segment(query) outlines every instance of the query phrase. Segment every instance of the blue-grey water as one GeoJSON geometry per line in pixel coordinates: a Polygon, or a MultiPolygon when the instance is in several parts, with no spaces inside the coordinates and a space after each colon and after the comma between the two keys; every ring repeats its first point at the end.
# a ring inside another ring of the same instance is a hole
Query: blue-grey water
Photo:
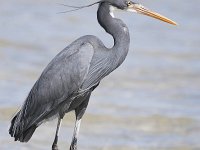
{"type": "MultiPolygon", "coordinates": [[[[147,1],[143,0],[139,1],[146,6],[171,18],[178,22],[179,26],[175,27],[144,16],[131,13],[117,12],[115,15],[123,20],[129,28],[131,37],[130,51],[123,65],[109,76],[102,81],[100,85],[93,93],[86,113],[82,122],[78,144],[80,150],[200,150],[200,47],[200,0],[187,1],[189,0],[155,0],[147,1]]],[[[1,0],[0,5],[0,99],[0,149],[7,150],[45,150],[50,149],[56,127],[56,121],[49,122],[39,127],[36,131],[30,142],[25,144],[13,141],[8,134],[9,121],[23,102],[32,86],[37,79],[44,68],[55,55],[74,40],[83,35],[92,34],[97,36],[110,48],[113,43],[112,38],[97,24],[96,15],[97,6],[80,10],[75,12],[63,14],[57,13],[69,9],[56,3],[62,3],[74,5],[81,5],[88,4],[95,1],[89,0],[77,0],[73,1],[65,0],[9,0],[5,1],[1,0]]],[[[59,145],[61,149],[68,149],[72,135],[74,123],[74,113],[65,116],[60,135],[59,145]]]]}

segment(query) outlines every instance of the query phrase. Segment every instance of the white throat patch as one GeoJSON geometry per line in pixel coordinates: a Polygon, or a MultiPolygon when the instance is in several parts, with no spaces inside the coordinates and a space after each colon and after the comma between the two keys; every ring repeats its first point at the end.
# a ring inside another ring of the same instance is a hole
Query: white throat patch
{"type": "Polygon", "coordinates": [[[113,17],[111,18],[115,18],[114,13],[114,12],[117,8],[113,6],[110,5],[109,9],[110,11],[110,15],[113,17]]]}

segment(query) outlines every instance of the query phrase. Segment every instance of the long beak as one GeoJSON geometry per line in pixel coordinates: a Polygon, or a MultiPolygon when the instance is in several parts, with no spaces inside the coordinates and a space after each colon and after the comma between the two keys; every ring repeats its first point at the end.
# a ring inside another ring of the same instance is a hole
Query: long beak
{"type": "Polygon", "coordinates": [[[165,22],[173,25],[177,25],[177,23],[166,17],[161,15],[146,8],[140,4],[134,3],[132,3],[128,8],[129,11],[136,11],[138,13],[149,16],[154,18],[165,22]]]}

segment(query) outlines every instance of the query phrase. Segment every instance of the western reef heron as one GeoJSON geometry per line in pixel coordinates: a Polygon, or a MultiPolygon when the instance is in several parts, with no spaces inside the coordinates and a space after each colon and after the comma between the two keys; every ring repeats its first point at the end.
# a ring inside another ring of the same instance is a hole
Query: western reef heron
{"type": "MultiPolygon", "coordinates": [[[[93,4],[99,4],[97,14],[97,18],[99,23],[105,30],[109,34],[114,38],[114,44],[112,48],[107,48],[96,36],[90,35],[83,36],[76,40],[59,53],[48,65],[44,70],[41,75],[32,88],[20,110],[14,117],[11,122],[9,133],[17,141],[24,142],[28,142],[37,127],[47,120],[57,117],[58,119],[57,127],[54,141],[52,145],[52,150],[57,150],[58,135],[61,122],[65,114],[73,110],[75,110],[76,119],[73,136],[70,148],[70,150],[77,150],[77,140],[82,116],[83,116],[87,107],[91,93],[99,84],[102,79],[113,71],[122,64],[126,57],[129,49],[130,40],[129,31],[126,25],[121,20],[114,17],[113,11],[117,9],[134,12],[152,17],[171,24],[176,25],[175,22],[159,14],[152,11],[137,3],[127,0],[102,0],[93,4]]],[[[84,7],[73,7],[79,9],[84,7]]]]}

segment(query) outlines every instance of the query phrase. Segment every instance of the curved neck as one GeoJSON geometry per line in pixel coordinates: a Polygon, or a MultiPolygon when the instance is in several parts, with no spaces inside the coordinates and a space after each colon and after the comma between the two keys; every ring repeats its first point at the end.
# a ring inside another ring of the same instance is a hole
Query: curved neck
{"type": "Polygon", "coordinates": [[[109,50],[114,51],[115,60],[116,59],[120,59],[119,65],[122,63],[126,56],[128,52],[130,42],[130,38],[128,29],[126,25],[119,19],[113,18],[110,14],[110,7],[111,7],[107,2],[103,2],[99,4],[99,7],[97,13],[97,18],[100,25],[104,28],[107,33],[111,34],[114,40],[114,46],[109,50]]]}

